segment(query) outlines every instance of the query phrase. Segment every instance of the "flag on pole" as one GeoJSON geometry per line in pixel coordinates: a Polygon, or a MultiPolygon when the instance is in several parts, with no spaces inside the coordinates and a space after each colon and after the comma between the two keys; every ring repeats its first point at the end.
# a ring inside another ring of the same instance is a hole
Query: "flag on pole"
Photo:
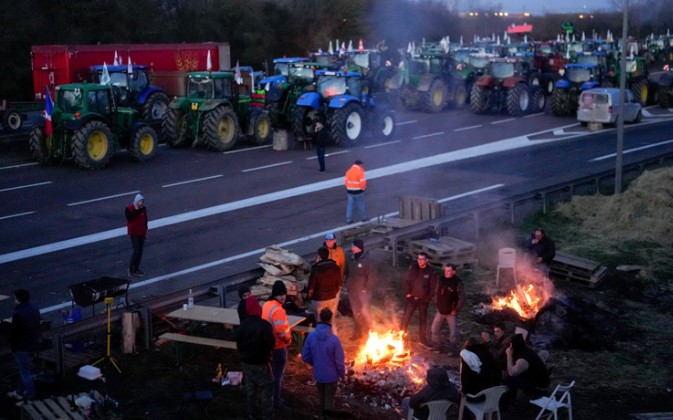
{"type": "Polygon", "coordinates": [[[115,51],[114,56],[113,65],[117,66],[118,64],[119,66],[119,62],[118,55],[117,51],[115,51]]]}
{"type": "Polygon", "coordinates": [[[100,79],[100,84],[102,85],[106,85],[110,84],[111,80],[108,69],[105,61],[104,63],[102,73],[100,79]]]}
{"type": "Polygon", "coordinates": [[[332,41],[329,42],[329,47],[328,52],[331,56],[332,54],[333,56],[334,52],[332,41]]]}
{"type": "Polygon", "coordinates": [[[207,54],[207,59],[206,70],[208,71],[212,71],[212,65],[211,54],[209,50],[207,54]]]}
{"type": "Polygon", "coordinates": [[[45,119],[45,134],[49,137],[53,135],[52,119],[53,103],[49,91],[48,87],[45,87],[46,91],[45,102],[45,111],[44,115],[45,119]]]}
{"type": "Polygon", "coordinates": [[[235,79],[238,84],[243,84],[243,80],[240,71],[239,62],[238,59],[236,64],[235,71],[235,79]]]}
{"type": "Polygon", "coordinates": [[[128,60],[127,71],[129,75],[133,74],[133,69],[130,55],[129,53],[128,60]]]}

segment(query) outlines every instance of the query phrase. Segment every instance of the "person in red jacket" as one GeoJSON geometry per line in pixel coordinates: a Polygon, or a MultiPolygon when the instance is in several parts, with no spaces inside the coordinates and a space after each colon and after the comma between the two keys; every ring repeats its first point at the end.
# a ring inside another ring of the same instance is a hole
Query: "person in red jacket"
{"type": "Polygon", "coordinates": [[[127,221],[127,231],[132,243],[133,251],[128,271],[129,276],[134,276],[141,277],[145,275],[139,268],[142,256],[145,239],[148,228],[148,222],[147,211],[144,202],[144,198],[141,194],[137,194],[134,199],[133,204],[129,205],[125,210],[125,214],[127,221]]]}

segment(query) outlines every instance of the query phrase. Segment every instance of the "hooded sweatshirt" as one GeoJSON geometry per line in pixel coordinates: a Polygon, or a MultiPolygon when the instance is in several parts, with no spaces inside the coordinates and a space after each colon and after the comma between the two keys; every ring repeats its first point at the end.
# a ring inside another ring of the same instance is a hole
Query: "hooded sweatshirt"
{"type": "Polygon", "coordinates": [[[425,407],[418,407],[422,404],[430,401],[434,401],[443,399],[447,399],[454,402],[458,402],[460,398],[458,390],[449,380],[447,369],[441,368],[432,368],[427,371],[427,385],[420,391],[410,397],[409,407],[414,409],[414,417],[421,419],[428,419],[429,410],[425,407]]]}
{"type": "Polygon", "coordinates": [[[315,331],[311,332],[308,336],[302,350],[301,356],[303,361],[313,366],[314,380],[319,383],[335,383],[339,378],[344,379],[345,375],[344,352],[340,341],[337,336],[332,333],[331,325],[327,323],[318,323],[315,331]]]}

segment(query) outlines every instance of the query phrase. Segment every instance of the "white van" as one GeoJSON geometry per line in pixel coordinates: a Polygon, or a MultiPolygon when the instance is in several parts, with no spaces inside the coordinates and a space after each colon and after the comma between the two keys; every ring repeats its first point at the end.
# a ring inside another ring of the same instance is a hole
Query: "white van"
{"type": "MultiPolygon", "coordinates": [[[[594,123],[613,124],[617,122],[620,106],[619,102],[620,92],[620,88],[595,88],[584,91],[580,96],[577,117],[578,121],[585,123],[594,123]]],[[[639,123],[642,117],[642,108],[639,102],[635,98],[632,92],[627,89],[624,104],[624,121],[631,123],[639,123]]]]}

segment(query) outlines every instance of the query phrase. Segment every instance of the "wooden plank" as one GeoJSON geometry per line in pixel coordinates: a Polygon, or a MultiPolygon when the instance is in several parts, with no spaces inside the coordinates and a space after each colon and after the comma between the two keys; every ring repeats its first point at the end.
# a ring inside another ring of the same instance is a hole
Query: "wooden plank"
{"type": "Polygon", "coordinates": [[[55,418],[71,419],[70,412],[70,408],[68,404],[65,409],[59,405],[58,401],[57,401],[52,398],[42,400],[43,402],[50,410],[55,416],[55,418]]]}
{"type": "MultiPolygon", "coordinates": [[[[68,410],[70,410],[70,402],[66,398],[62,396],[61,396],[56,397],[56,398],[60,405],[68,410]]],[[[74,412],[70,411],[70,414],[73,419],[78,420],[85,420],[85,417],[80,414],[80,413],[76,411],[74,412]]],[[[68,396],[69,399],[72,396],[68,396]]],[[[97,391],[93,391],[96,392],[97,394],[97,391]]]]}
{"type": "Polygon", "coordinates": [[[673,412],[659,412],[657,413],[636,413],[632,414],[633,418],[637,420],[673,420],[673,412]]]}
{"type": "Polygon", "coordinates": [[[35,408],[42,417],[43,418],[50,419],[54,418],[51,414],[51,410],[45,405],[43,401],[39,400],[37,400],[32,403],[35,408]]]}
{"type": "Polygon", "coordinates": [[[552,265],[556,264],[575,267],[590,271],[594,271],[600,267],[600,263],[592,260],[562,252],[558,251],[557,252],[553,261],[552,260],[552,265]]]}
{"type": "Polygon", "coordinates": [[[24,403],[22,406],[22,411],[29,416],[30,419],[39,420],[46,418],[42,416],[37,410],[33,402],[29,402],[31,403],[24,403]]]}
{"type": "Polygon", "coordinates": [[[165,333],[157,337],[165,340],[189,343],[193,344],[224,348],[232,349],[236,349],[236,342],[231,341],[214,339],[203,337],[172,333],[165,333]]]}

